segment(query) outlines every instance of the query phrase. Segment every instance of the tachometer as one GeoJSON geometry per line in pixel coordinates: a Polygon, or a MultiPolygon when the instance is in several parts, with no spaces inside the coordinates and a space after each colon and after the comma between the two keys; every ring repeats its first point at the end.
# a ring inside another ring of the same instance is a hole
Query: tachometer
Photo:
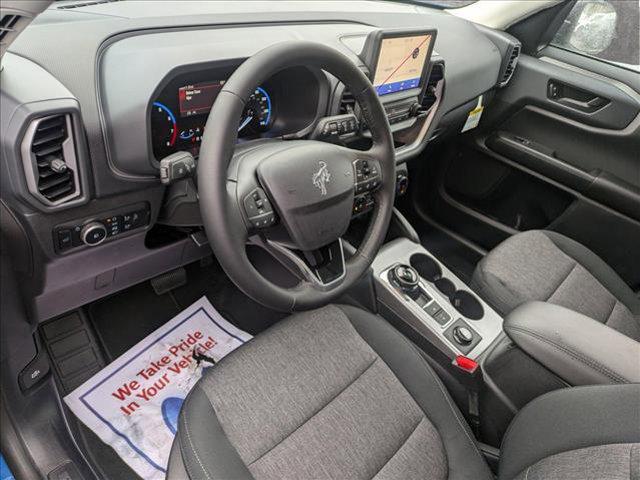
{"type": "Polygon", "coordinates": [[[164,147],[172,147],[175,145],[178,133],[176,118],[172,111],[165,105],[159,102],[154,102],[151,117],[152,130],[154,134],[161,137],[161,139],[158,143],[164,147]]]}
{"type": "Polygon", "coordinates": [[[270,96],[264,88],[258,87],[249,98],[245,107],[240,125],[239,124],[238,132],[243,134],[249,132],[256,133],[268,130],[272,122],[272,104],[270,96]]]}

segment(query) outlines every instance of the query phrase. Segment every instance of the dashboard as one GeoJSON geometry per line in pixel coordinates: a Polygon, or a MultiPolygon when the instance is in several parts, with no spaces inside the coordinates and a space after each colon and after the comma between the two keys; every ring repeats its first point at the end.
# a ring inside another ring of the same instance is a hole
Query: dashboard
{"type": "MultiPolygon", "coordinates": [[[[244,60],[266,46],[280,42],[301,39],[319,42],[338,50],[373,77],[374,66],[363,60],[363,51],[371,32],[392,30],[354,22],[295,23],[267,24],[252,27],[237,25],[220,28],[150,30],[133,35],[111,36],[97,54],[98,128],[103,145],[102,156],[109,170],[126,181],[157,181],[160,161],[171,153],[185,149],[197,156],[210,105],[219,87],[244,60]],[[180,93],[185,96],[181,115],[180,93]],[[186,93],[201,92],[186,99],[186,93]],[[191,87],[206,86],[205,92],[191,87]]],[[[449,16],[438,17],[438,26],[415,27],[416,18],[408,16],[412,29],[422,28],[422,32],[407,41],[419,50],[415,59],[411,57],[382,88],[391,91],[379,97],[387,104],[401,97],[420,97],[410,93],[424,76],[420,69],[432,48],[446,65],[448,87],[438,114],[464,104],[495,84],[500,58],[488,44],[488,55],[474,55],[473,51],[481,47],[483,39],[490,44],[471,24],[449,16]],[[442,37],[451,39],[460,26],[467,35],[480,36],[462,52],[463,62],[449,60],[438,46],[442,37]],[[438,31],[437,37],[423,34],[431,28],[438,31]]],[[[239,133],[239,142],[276,137],[309,138],[318,119],[340,112],[344,88],[337,78],[321,70],[297,67],[279,72],[260,86],[253,105],[267,106],[270,114],[259,119],[254,112],[246,112],[238,127],[245,121],[249,122],[239,133]]],[[[406,47],[393,41],[384,49],[380,72],[397,68],[396,51],[403,53],[406,47]]],[[[426,145],[423,141],[417,148],[396,153],[397,160],[405,161],[418,153],[426,145]]],[[[398,128],[407,126],[402,118],[408,105],[403,105],[398,114],[398,128]]],[[[216,7],[219,3],[213,2],[207,6],[216,7]]]]}
{"type": "MultiPolygon", "coordinates": [[[[193,65],[178,67],[165,76],[154,91],[148,108],[150,141],[153,158],[158,161],[179,151],[187,151],[197,158],[211,108],[227,80],[241,62],[233,61],[212,62],[208,65],[193,65]]],[[[421,101],[426,86],[437,30],[418,29],[371,30],[359,36],[361,45],[353,51],[362,61],[382,102],[395,112],[388,119],[393,123],[395,116],[407,120],[416,114],[408,114],[412,104],[421,101]]],[[[281,71],[256,88],[246,103],[237,128],[238,142],[254,139],[308,134],[318,116],[326,117],[327,112],[319,104],[321,86],[330,82],[329,75],[319,70],[315,71],[307,67],[294,67],[281,71]]],[[[355,104],[350,117],[340,119],[340,123],[345,122],[352,126],[341,133],[361,134],[354,126],[361,124],[358,109],[355,104]]],[[[340,141],[330,136],[315,137],[322,140],[340,141]]]]}
{"type": "MultiPolygon", "coordinates": [[[[210,109],[225,82],[237,67],[235,63],[231,65],[217,65],[183,68],[170,73],[160,84],[149,106],[149,130],[152,152],[157,161],[178,151],[187,151],[197,158],[210,109]]],[[[293,134],[311,125],[317,115],[320,75],[306,67],[296,67],[281,71],[257,87],[247,102],[238,125],[238,138],[240,142],[260,138],[267,138],[293,134]]]]}
{"type": "MultiPolygon", "coordinates": [[[[0,99],[2,206],[12,213],[3,217],[3,232],[7,232],[14,261],[30,280],[22,286],[38,319],[43,320],[199,258],[206,250],[196,239],[184,238],[169,244],[151,242],[151,234],[168,226],[198,226],[197,190],[186,181],[164,186],[160,181],[160,160],[175,152],[186,151],[197,157],[211,106],[216,95],[239,64],[267,46],[291,40],[315,41],[340,51],[375,81],[397,141],[396,160],[400,163],[417,157],[426,145],[432,132],[442,129],[459,112],[496,87],[503,57],[493,42],[472,23],[440,11],[396,2],[334,2],[330,1],[306,2],[188,2],[168,0],[155,2],[151,12],[146,2],[90,2],[68,10],[54,4],[23,32],[4,55],[0,99]],[[379,65],[362,60],[367,37],[376,30],[437,29],[437,38],[418,34],[406,40],[386,42],[379,65]],[[434,49],[431,57],[437,64],[438,102],[421,123],[406,118],[406,108],[420,96],[431,97],[431,80],[424,85],[421,69],[429,67],[427,46],[434,49]],[[49,141],[60,147],[69,171],[56,171],[37,159],[48,154],[49,141]],[[74,296],[60,294],[73,290],[74,296]]],[[[320,124],[346,141],[370,142],[353,98],[336,77],[314,68],[294,67],[277,73],[257,87],[237,126],[239,142],[266,141],[279,138],[314,138],[320,124]]],[[[366,211],[369,200],[363,191],[354,210],[366,211]]]]}

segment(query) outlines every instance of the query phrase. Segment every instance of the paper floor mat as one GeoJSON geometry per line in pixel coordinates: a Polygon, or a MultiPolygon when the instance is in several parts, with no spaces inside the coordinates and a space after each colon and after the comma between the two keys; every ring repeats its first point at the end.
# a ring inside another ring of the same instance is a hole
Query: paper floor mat
{"type": "Polygon", "coordinates": [[[178,414],[185,397],[210,363],[202,362],[199,366],[193,358],[194,350],[217,361],[242,344],[251,339],[250,335],[236,328],[224,319],[205,297],[203,297],[148,336],[64,398],[65,402],[78,418],[101,438],[104,442],[113,447],[123,460],[144,479],[164,479],[170,450],[176,430],[178,414]]]}

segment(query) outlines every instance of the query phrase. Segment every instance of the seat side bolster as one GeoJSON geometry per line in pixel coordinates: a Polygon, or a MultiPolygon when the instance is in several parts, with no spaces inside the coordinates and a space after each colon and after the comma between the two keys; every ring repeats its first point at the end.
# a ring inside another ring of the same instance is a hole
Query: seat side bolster
{"type": "Polygon", "coordinates": [[[188,395],[181,411],[179,428],[174,443],[167,476],[168,480],[200,479],[207,480],[232,479],[253,480],[253,477],[233,446],[227,438],[206,393],[197,384],[188,395]],[[182,464],[184,468],[181,476],[171,476],[180,472],[177,464],[174,468],[174,462],[179,463],[174,457],[181,453],[182,464]],[[184,476],[185,469],[188,476],[184,476]]]}
{"type": "Polygon", "coordinates": [[[176,435],[170,452],[167,470],[166,478],[171,479],[188,479],[189,477],[182,456],[179,436],[176,435]]]}
{"type": "Polygon", "coordinates": [[[502,315],[506,315],[523,301],[516,293],[511,291],[508,285],[498,277],[488,271],[486,264],[490,259],[489,254],[479,262],[475,269],[472,277],[470,286],[481,298],[491,305],[491,307],[502,315]]]}
{"type": "Polygon", "coordinates": [[[640,343],[593,319],[566,308],[548,303],[535,301],[526,303],[517,308],[505,319],[504,328],[509,337],[525,352],[571,385],[584,385],[640,382],[640,343]]]}
{"type": "Polygon", "coordinates": [[[415,346],[399,332],[379,317],[357,308],[346,305],[339,305],[357,332],[371,347],[389,367],[438,431],[446,451],[449,473],[448,480],[488,480],[492,478],[492,474],[478,449],[474,438],[462,415],[436,374],[420,354],[415,346]]]}
{"type": "Polygon", "coordinates": [[[640,442],[640,408],[640,385],[635,384],[627,385],[605,385],[577,387],[550,392],[533,401],[520,411],[511,424],[503,439],[499,475],[499,480],[511,480],[525,469],[543,459],[559,453],[594,446],[640,442]]]}

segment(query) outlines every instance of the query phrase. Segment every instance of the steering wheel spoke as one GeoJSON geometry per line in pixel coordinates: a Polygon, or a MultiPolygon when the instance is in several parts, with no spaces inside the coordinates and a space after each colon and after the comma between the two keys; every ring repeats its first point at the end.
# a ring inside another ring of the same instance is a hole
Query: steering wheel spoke
{"type": "Polygon", "coordinates": [[[305,252],[293,249],[283,243],[260,236],[252,236],[249,241],[253,244],[261,247],[299,279],[316,290],[324,292],[329,291],[342,281],[346,274],[345,247],[341,238],[322,248],[305,252]]]}

